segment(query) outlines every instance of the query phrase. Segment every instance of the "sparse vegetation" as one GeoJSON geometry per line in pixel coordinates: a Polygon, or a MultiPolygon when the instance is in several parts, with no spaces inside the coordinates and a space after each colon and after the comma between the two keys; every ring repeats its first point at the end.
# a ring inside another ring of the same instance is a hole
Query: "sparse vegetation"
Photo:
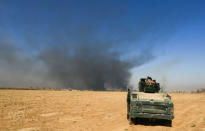
{"type": "Polygon", "coordinates": [[[200,88],[202,89],[197,89],[196,93],[205,93],[205,88],[200,88]]]}
{"type": "Polygon", "coordinates": [[[197,126],[193,123],[191,123],[191,127],[195,127],[197,126]]]}

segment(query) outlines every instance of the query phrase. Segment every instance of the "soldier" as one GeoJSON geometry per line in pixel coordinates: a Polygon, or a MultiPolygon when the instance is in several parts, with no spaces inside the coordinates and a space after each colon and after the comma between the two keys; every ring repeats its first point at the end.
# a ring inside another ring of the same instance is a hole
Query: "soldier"
{"type": "Polygon", "coordinates": [[[154,84],[154,82],[151,77],[148,76],[146,81],[148,85],[149,84],[154,84]]]}

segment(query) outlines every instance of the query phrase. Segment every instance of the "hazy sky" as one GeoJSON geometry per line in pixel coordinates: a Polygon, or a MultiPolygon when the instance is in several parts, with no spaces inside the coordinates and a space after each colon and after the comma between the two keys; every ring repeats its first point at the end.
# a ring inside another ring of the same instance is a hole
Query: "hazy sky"
{"type": "MultiPolygon", "coordinates": [[[[109,51],[117,51],[120,55],[120,59],[127,61],[136,61],[131,71],[132,75],[130,83],[137,86],[138,79],[149,75],[161,83],[165,90],[185,90],[190,91],[199,88],[205,87],[205,42],[205,2],[201,0],[148,0],[144,1],[140,0],[130,0],[126,1],[114,0],[78,0],[72,1],[42,0],[0,0],[0,49],[0,55],[0,84],[5,85],[14,79],[18,83],[17,81],[30,81],[34,79],[37,81],[41,81],[38,76],[43,76],[43,72],[37,73],[35,68],[41,68],[41,63],[36,59],[41,52],[51,47],[57,47],[76,48],[76,45],[88,44],[93,43],[97,44],[104,43],[110,45],[109,51]],[[25,60],[18,60],[18,62],[10,62],[15,60],[9,54],[19,55],[25,60]],[[7,64],[14,64],[15,68],[9,69],[5,63],[1,61],[7,61],[7,64]],[[26,63],[30,65],[36,63],[40,64],[31,69],[26,66],[26,63]],[[19,75],[25,75],[25,77],[18,78],[19,75]]],[[[29,82],[32,83],[39,83],[37,82],[29,82]]]]}
{"type": "MultiPolygon", "coordinates": [[[[205,76],[205,69],[204,71],[205,63],[205,51],[204,53],[205,45],[205,36],[204,38],[205,30],[205,13],[204,15],[205,10],[199,7],[194,8],[191,10],[184,10],[182,13],[187,14],[192,11],[196,11],[198,12],[194,15],[198,17],[190,16],[188,23],[186,19],[182,20],[182,24],[181,24],[176,32],[171,36],[169,40],[164,43],[164,45],[157,43],[159,45],[155,49],[156,54],[158,54],[157,58],[153,60],[153,61],[133,70],[134,74],[132,81],[138,80],[141,75],[149,75],[154,77],[155,79],[160,80],[161,85],[163,85],[166,90],[183,90],[187,91],[196,90],[196,88],[205,88],[205,82],[204,80],[205,76]]],[[[205,3],[197,1],[202,5],[205,3]]],[[[194,1],[193,4],[197,4],[194,1]]],[[[183,3],[186,5],[186,2],[183,3]]]]}

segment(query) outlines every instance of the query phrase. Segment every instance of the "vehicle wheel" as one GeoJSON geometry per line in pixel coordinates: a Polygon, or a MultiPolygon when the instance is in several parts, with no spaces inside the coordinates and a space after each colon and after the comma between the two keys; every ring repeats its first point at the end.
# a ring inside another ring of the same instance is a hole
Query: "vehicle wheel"
{"type": "Polygon", "coordinates": [[[167,126],[172,127],[172,120],[169,120],[169,125],[167,126]]]}
{"type": "Polygon", "coordinates": [[[167,126],[172,127],[172,120],[167,120],[166,123],[167,126]]]}
{"type": "Polygon", "coordinates": [[[129,119],[129,114],[127,114],[127,119],[129,119]]]}
{"type": "Polygon", "coordinates": [[[132,125],[133,123],[133,121],[131,117],[129,117],[128,121],[129,119],[129,125],[132,125]]]}

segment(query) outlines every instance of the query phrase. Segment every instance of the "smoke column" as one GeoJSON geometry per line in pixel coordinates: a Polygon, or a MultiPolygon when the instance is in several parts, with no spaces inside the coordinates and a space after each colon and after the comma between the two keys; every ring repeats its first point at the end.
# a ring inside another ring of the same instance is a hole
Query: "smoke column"
{"type": "Polygon", "coordinates": [[[141,65],[148,62],[154,58],[153,50],[155,42],[159,40],[166,40],[175,30],[177,26],[178,16],[174,14],[170,7],[158,6],[158,4],[153,2],[152,5],[147,5],[140,9],[141,4],[134,4],[131,2],[125,2],[121,1],[117,4],[113,2],[106,1],[102,3],[93,1],[89,2],[80,1],[76,2],[73,1],[60,3],[56,1],[50,1],[50,3],[37,1],[22,1],[23,5],[18,2],[7,2],[3,1],[0,7],[0,27],[2,27],[0,31],[0,86],[31,86],[61,88],[70,88],[79,89],[100,90],[115,89],[119,88],[126,89],[131,75],[130,70],[134,67],[141,65]],[[132,13],[139,12],[138,14],[132,13]]]}

